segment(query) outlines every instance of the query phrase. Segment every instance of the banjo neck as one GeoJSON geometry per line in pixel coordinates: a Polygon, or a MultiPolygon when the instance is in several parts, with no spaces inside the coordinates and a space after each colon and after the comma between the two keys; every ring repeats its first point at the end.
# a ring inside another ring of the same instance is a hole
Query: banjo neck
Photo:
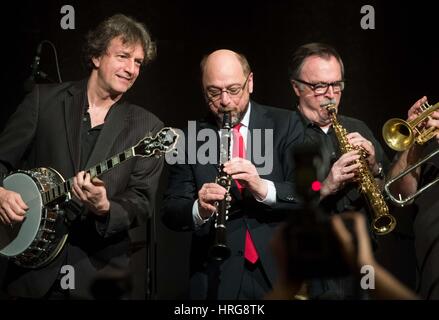
{"type": "MultiPolygon", "coordinates": [[[[135,147],[130,147],[124,151],[108,159],[103,161],[96,165],[84,171],[90,174],[91,179],[99,176],[122,163],[136,156],[135,151],[135,147]]],[[[73,186],[73,176],[64,182],[56,185],[48,190],[42,193],[42,197],[44,205],[45,205],[69,194],[73,186]]]]}
{"type": "MultiPolygon", "coordinates": [[[[172,127],[164,127],[154,136],[148,135],[139,141],[136,145],[129,148],[124,151],[109,158],[84,171],[90,174],[91,179],[99,176],[122,163],[136,156],[147,157],[159,157],[175,148],[179,135],[172,127]]],[[[42,200],[44,205],[52,202],[62,197],[66,197],[70,200],[70,192],[73,186],[73,177],[61,183],[57,184],[46,191],[41,192],[42,200]]]]}

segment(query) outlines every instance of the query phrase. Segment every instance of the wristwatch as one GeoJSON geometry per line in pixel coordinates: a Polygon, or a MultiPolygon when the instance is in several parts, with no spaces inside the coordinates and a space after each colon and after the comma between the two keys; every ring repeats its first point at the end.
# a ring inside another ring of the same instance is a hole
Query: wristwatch
{"type": "Polygon", "coordinates": [[[377,163],[378,167],[378,171],[374,176],[374,178],[380,179],[384,179],[385,177],[385,176],[382,164],[381,163],[377,163]]]}

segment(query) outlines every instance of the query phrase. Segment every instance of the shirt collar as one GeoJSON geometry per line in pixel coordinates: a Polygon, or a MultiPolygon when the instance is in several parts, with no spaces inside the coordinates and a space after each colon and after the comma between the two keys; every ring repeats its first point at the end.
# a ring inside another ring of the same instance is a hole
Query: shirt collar
{"type": "Polygon", "coordinates": [[[247,127],[248,129],[249,124],[251,108],[251,103],[249,100],[249,104],[246,112],[243,118],[240,123],[245,127],[247,127]]]}
{"type": "Polygon", "coordinates": [[[299,109],[298,107],[297,109],[297,113],[299,114],[299,118],[304,128],[314,128],[319,129],[323,132],[327,134],[332,129],[332,125],[326,129],[326,130],[317,125],[313,122],[305,117],[299,109]]]}
{"type": "Polygon", "coordinates": [[[297,108],[297,112],[299,116],[299,118],[302,123],[304,127],[310,127],[314,126],[314,123],[305,117],[299,109],[300,108],[297,108]]]}

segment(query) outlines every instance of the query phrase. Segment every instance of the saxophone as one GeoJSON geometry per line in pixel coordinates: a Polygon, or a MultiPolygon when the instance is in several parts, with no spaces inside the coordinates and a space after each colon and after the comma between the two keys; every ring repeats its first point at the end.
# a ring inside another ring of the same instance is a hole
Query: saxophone
{"type": "Polygon", "coordinates": [[[390,233],[396,227],[396,220],[393,216],[389,214],[389,209],[379,188],[370,170],[366,159],[367,157],[367,152],[361,147],[351,145],[348,141],[347,134],[347,130],[338,122],[336,108],[334,103],[330,102],[322,106],[327,109],[332,123],[333,128],[337,138],[342,154],[355,150],[360,150],[360,158],[356,162],[360,164],[356,180],[359,184],[360,191],[365,197],[373,213],[372,227],[375,233],[379,235],[384,235],[390,233]]]}
{"type": "Polygon", "coordinates": [[[214,242],[209,251],[209,255],[212,260],[223,261],[229,257],[231,253],[231,249],[227,246],[226,237],[226,223],[228,211],[231,205],[231,199],[230,190],[232,182],[231,176],[224,172],[223,167],[226,161],[230,160],[231,130],[231,113],[226,111],[223,115],[223,122],[221,132],[222,130],[220,145],[220,158],[218,170],[218,174],[216,177],[215,182],[226,189],[226,193],[224,199],[215,203],[216,210],[214,214],[215,224],[214,222],[215,234],[214,242]]]}

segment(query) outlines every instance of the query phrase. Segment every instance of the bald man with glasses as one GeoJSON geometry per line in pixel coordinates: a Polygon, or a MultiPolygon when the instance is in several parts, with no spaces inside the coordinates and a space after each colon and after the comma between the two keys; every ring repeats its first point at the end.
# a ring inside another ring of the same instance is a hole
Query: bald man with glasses
{"type": "MultiPolygon", "coordinates": [[[[204,163],[198,159],[196,163],[189,163],[190,154],[185,154],[186,163],[170,165],[168,185],[163,208],[163,222],[172,230],[192,232],[192,241],[190,267],[190,298],[212,300],[261,299],[270,290],[277,275],[273,256],[269,249],[268,244],[278,223],[284,220],[287,215],[298,206],[292,183],[293,168],[287,158],[295,144],[302,141],[302,137],[296,129],[299,119],[290,111],[261,105],[250,99],[254,78],[247,60],[243,55],[229,50],[217,50],[204,58],[201,63],[202,83],[208,111],[208,117],[196,122],[197,133],[209,131],[219,137],[225,111],[231,113],[232,138],[231,159],[224,164],[224,170],[233,180],[230,190],[231,206],[225,226],[226,230],[226,243],[230,250],[230,256],[221,261],[216,261],[207,254],[214,243],[216,202],[225,198],[226,189],[215,182],[218,172],[218,163],[204,163]],[[267,161],[271,163],[269,170],[262,170],[262,164],[257,161],[258,154],[267,157],[267,161]],[[262,140],[257,137],[257,132],[261,133],[262,140]]],[[[194,143],[186,133],[187,144],[194,143]]],[[[198,142],[196,152],[202,150],[202,145],[198,142]]],[[[216,143],[213,152],[216,156],[218,150],[216,143]]]]}

